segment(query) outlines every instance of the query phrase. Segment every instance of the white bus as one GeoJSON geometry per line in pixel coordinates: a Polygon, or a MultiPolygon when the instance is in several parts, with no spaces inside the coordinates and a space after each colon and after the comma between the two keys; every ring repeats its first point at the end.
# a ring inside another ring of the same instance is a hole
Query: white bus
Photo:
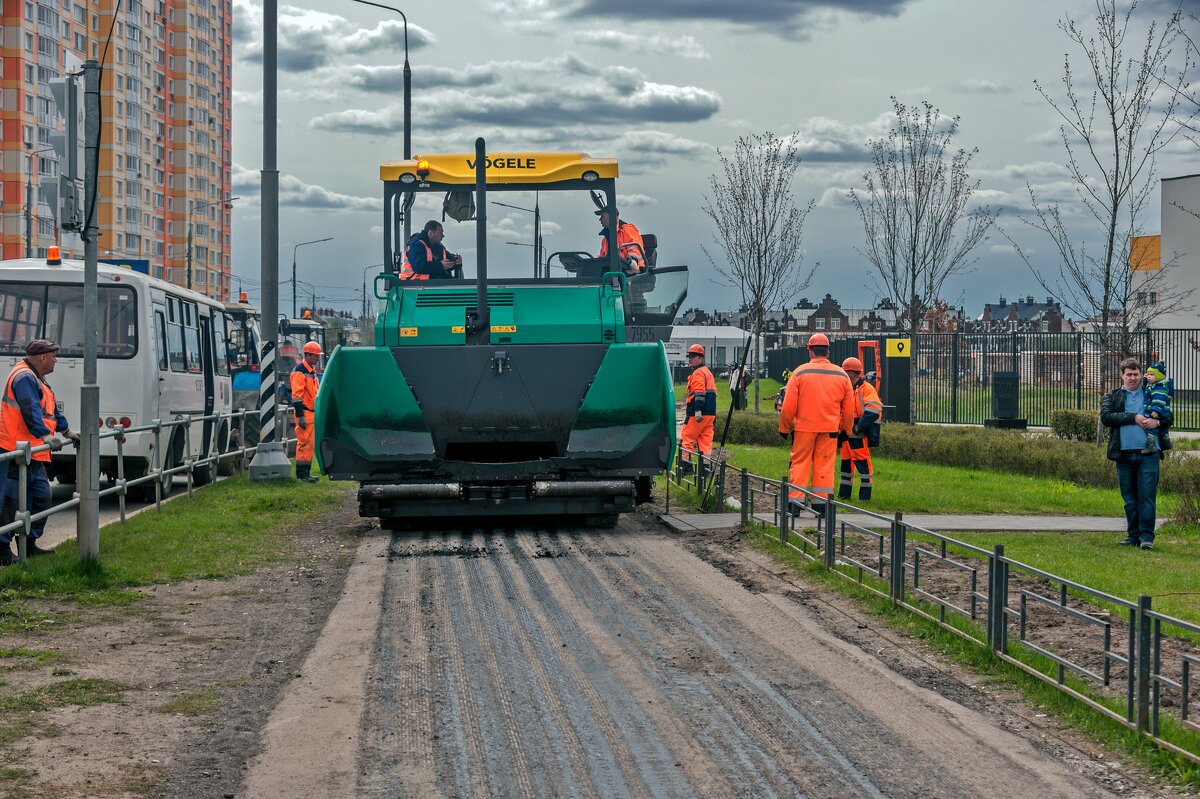
{"type": "MultiPolygon", "coordinates": [[[[46,338],[60,345],[56,370],[47,378],[73,430],[81,430],[88,421],[79,417],[85,335],[97,335],[97,367],[101,418],[92,424],[131,427],[231,411],[232,399],[224,307],[219,301],[128,269],[102,264],[98,268],[98,331],[83,330],[83,262],[68,260],[53,266],[43,259],[0,260],[0,361],[5,373],[24,356],[25,345],[34,338],[46,338]]],[[[228,450],[229,422],[194,422],[187,437],[182,425],[161,430],[161,465],[169,469],[190,459],[228,450]]],[[[126,479],[143,476],[155,460],[153,431],[128,433],[124,446],[126,479]]],[[[54,454],[49,475],[63,483],[75,483],[75,451],[69,448],[54,454]]],[[[112,480],[117,474],[115,439],[101,439],[101,470],[112,480]]],[[[196,467],[193,478],[201,485],[215,478],[214,468],[196,467]]],[[[152,499],[153,482],[133,488],[152,499]]],[[[170,493],[171,478],[163,479],[163,494],[170,493]]]]}

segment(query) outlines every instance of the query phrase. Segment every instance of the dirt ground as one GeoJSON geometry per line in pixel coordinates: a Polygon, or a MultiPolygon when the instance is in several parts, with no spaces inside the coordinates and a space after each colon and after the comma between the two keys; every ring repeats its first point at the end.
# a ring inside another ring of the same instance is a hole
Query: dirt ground
{"type": "Polygon", "coordinates": [[[144,589],[145,600],[120,609],[70,609],[75,620],[63,626],[24,635],[0,637],[0,648],[53,649],[65,654],[67,662],[5,672],[0,695],[14,695],[66,679],[95,678],[115,681],[127,687],[120,702],[81,707],[68,706],[29,715],[35,733],[0,747],[0,769],[19,769],[29,774],[0,780],[0,799],[155,797],[230,797],[238,795],[246,764],[258,750],[261,727],[316,639],[340,593],[350,557],[360,537],[374,526],[358,517],[352,496],[339,509],[291,534],[294,553],[289,562],[234,579],[193,581],[144,589]]]}
{"type": "MultiPolygon", "coordinates": [[[[263,729],[285,686],[296,678],[341,593],[352,552],[363,535],[380,534],[374,525],[357,518],[351,497],[343,507],[292,535],[297,555],[292,561],[242,578],[190,582],[145,590],[146,600],[121,609],[71,610],[77,618],[68,624],[24,635],[0,637],[0,648],[56,649],[69,660],[16,670],[10,667],[0,676],[0,698],[66,679],[95,678],[117,681],[127,687],[121,701],[84,707],[69,706],[31,714],[31,734],[6,744],[0,735],[0,799],[155,797],[241,797],[246,768],[262,747],[263,729]],[[6,779],[3,769],[21,769],[29,775],[6,779]]],[[[1096,785],[1099,793],[1155,799],[1185,795],[1043,715],[1012,693],[982,683],[972,675],[935,659],[917,642],[858,612],[840,594],[804,583],[732,532],[675,537],[675,541],[754,594],[774,594],[799,604],[836,637],[865,651],[916,684],[985,716],[1096,785]]],[[[660,529],[649,507],[634,520],[640,529],[660,529]]]]}

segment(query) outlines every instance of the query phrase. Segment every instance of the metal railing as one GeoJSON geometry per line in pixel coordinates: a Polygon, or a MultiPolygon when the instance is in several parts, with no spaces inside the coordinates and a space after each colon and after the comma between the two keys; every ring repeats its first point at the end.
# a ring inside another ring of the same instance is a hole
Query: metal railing
{"type": "MultiPolygon", "coordinates": [[[[118,424],[99,432],[99,439],[114,439],[116,446],[116,478],[99,491],[99,497],[118,496],[119,522],[126,522],[126,502],[130,489],[153,482],[155,510],[160,512],[164,496],[164,481],[171,480],[177,475],[185,475],[188,497],[197,489],[196,469],[212,469],[211,478],[203,484],[215,483],[221,463],[229,459],[239,474],[245,471],[247,460],[256,451],[257,445],[246,445],[246,420],[257,421],[257,408],[199,416],[184,415],[177,419],[166,421],[156,419],[149,423],[125,428],[118,424]],[[223,422],[229,422],[229,442],[238,444],[222,452],[215,451],[204,457],[190,455],[193,425],[211,423],[218,432],[223,422]],[[127,478],[125,447],[127,433],[153,433],[153,462],[148,464],[144,474],[132,479],[127,478]],[[183,452],[179,463],[163,468],[162,438],[165,430],[169,441],[175,428],[183,431],[183,452]]],[[[13,451],[0,453],[0,469],[9,469],[12,462],[17,462],[17,507],[13,521],[0,525],[0,534],[15,533],[18,562],[25,563],[27,556],[27,541],[34,523],[79,506],[80,498],[76,496],[33,514],[27,504],[28,472],[36,453],[61,451],[65,442],[57,441],[34,446],[29,441],[17,441],[13,451]]],[[[297,440],[284,437],[285,448],[297,440]]],[[[295,411],[289,407],[284,420],[291,416],[295,411]]]]}
{"type": "MultiPolygon", "coordinates": [[[[1188,749],[1164,738],[1164,729],[1177,738],[1200,733],[1200,636],[1200,625],[1154,611],[1151,596],[1125,599],[1010,558],[1001,545],[986,549],[907,522],[901,512],[884,516],[791,484],[787,475],[775,480],[740,469],[737,474],[742,525],[756,524],[778,531],[778,542],[830,571],[966,640],[988,648],[998,658],[1191,761],[1200,764],[1200,738],[1188,749]],[[1090,647],[1057,647],[1038,633],[1071,624],[1096,632],[1090,647]]],[[[725,459],[694,452],[691,461],[708,467],[681,474],[679,457],[667,477],[667,494],[672,485],[715,497],[717,504],[705,507],[725,508],[727,465],[725,459]]]]}

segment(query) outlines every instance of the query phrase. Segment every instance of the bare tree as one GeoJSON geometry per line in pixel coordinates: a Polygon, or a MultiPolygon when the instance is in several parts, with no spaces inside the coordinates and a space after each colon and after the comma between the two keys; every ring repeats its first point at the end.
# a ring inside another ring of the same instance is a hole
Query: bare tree
{"type": "Polygon", "coordinates": [[[801,208],[794,203],[791,185],[800,163],[795,138],[781,139],[770,132],[738,137],[732,155],[718,151],[722,173],[709,176],[710,193],[701,206],[712,222],[714,245],[721,258],[717,258],[706,247],[702,248],[716,270],[732,286],[740,289],[743,308],[749,308],[753,342],[754,412],[760,414],[759,351],[765,310],[780,305],[810,284],[816,265],[806,271],[802,251],[804,224],[814,204],[812,200],[801,208]]]}
{"type": "Polygon", "coordinates": [[[989,206],[971,208],[971,202],[980,182],[971,180],[968,168],[977,150],[952,149],[952,141],[959,128],[959,117],[943,120],[940,110],[926,102],[910,108],[892,97],[897,122],[886,138],[869,140],[873,168],[863,176],[864,188],[851,189],[848,196],[860,214],[865,234],[865,246],[858,250],[874,267],[873,278],[881,294],[891,300],[899,310],[897,324],[902,331],[916,331],[924,315],[940,298],[946,279],[967,270],[974,261],[971,253],[985,241],[996,215],[989,206]]]}
{"type": "MultiPolygon", "coordinates": [[[[1173,67],[1172,52],[1181,32],[1178,10],[1165,22],[1151,21],[1132,55],[1127,55],[1126,42],[1133,36],[1135,1],[1121,14],[1116,0],[1095,0],[1094,32],[1067,16],[1058,25],[1081,54],[1087,69],[1081,82],[1068,53],[1064,58],[1061,98],[1053,95],[1041,82],[1035,81],[1035,88],[1060,117],[1060,134],[1067,157],[1066,164],[1082,209],[1077,220],[1058,204],[1041,203],[1033,186],[1027,184],[1034,214],[1022,220],[1043,233],[1052,243],[1058,262],[1057,274],[1040,271],[1014,240],[1008,237],[1039,283],[1075,315],[1095,321],[1099,336],[1100,386],[1108,385],[1110,352],[1123,357],[1131,352],[1133,331],[1143,327],[1151,314],[1164,314],[1179,306],[1191,293],[1173,289],[1165,278],[1175,265],[1173,258],[1154,271],[1139,263],[1134,244],[1156,185],[1155,156],[1184,128],[1177,116],[1186,87],[1187,59],[1173,67]],[[1153,291],[1157,297],[1154,306],[1137,299],[1153,291]]],[[[1103,429],[1098,427],[1097,440],[1101,442],[1103,429]]]]}

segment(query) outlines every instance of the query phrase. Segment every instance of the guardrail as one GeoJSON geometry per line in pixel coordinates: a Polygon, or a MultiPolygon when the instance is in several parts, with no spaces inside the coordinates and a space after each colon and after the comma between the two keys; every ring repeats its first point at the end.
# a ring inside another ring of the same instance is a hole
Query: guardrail
{"type": "MultiPolygon", "coordinates": [[[[164,494],[164,481],[181,474],[187,478],[187,495],[191,497],[196,487],[195,472],[197,468],[211,468],[214,483],[222,461],[231,460],[236,471],[241,474],[245,469],[248,456],[256,452],[256,445],[246,446],[244,432],[247,418],[254,420],[258,415],[258,410],[239,410],[226,414],[220,412],[203,416],[184,415],[177,419],[166,421],[155,419],[151,423],[125,428],[118,424],[100,432],[99,439],[116,439],[116,478],[110,486],[99,491],[99,497],[118,496],[119,522],[126,521],[126,501],[130,489],[149,483],[154,485],[154,508],[160,512],[164,494]],[[195,424],[211,423],[218,428],[224,421],[229,421],[230,443],[236,440],[237,446],[202,457],[190,457],[192,429],[195,424]],[[144,475],[127,480],[124,448],[127,434],[152,432],[154,436],[153,461],[144,475]],[[184,435],[183,456],[180,463],[164,468],[162,464],[162,434],[181,427],[184,435]]],[[[65,442],[57,441],[33,446],[27,441],[17,441],[13,451],[0,453],[0,469],[8,469],[14,460],[18,466],[17,489],[17,509],[13,521],[0,525],[0,533],[16,533],[18,562],[25,563],[27,555],[27,542],[33,523],[79,506],[80,498],[76,496],[36,513],[30,511],[27,498],[28,472],[35,453],[61,451],[65,442]]],[[[284,436],[285,447],[297,440],[284,436]]],[[[293,414],[294,410],[288,406],[285,419],[293,414]]]]}
{"type": "MultiPolygon", "coordinates": [[[[997,657],[1188,760],[1200,765],[1200,737],[1192,750],[1165,739],[1164,730],[1176,737],[1200,733],[1200,646],[1186,641],[1189,635],[1200,641],[1200,625],[1153,611],[1151,595],[1127,600],[1007,557],[1002,544],[988,550],[904,521],[903,514],[883,515],[791,485],[787,474],[775,480],[740,469],[738,475],[742,525],[758,524],[778,531],[778,542],[836,574],[966,640],[988,648],[997,657]],[[1037,635],[1039,630],[1070,623],[1097,631],[1092,649],[1060,651],[1037,635]],[[859,520],[842,518],[852,512],[859,520]],[[788,498],[798,493],[803,501],[788,498]]],[[[672,484],[712,497],[717,510],[726,506],[727,462],[696,452],[667,473],[668,498],[672,484]],[[685,474],[681,463],[699,464],[685,474]]]]}

